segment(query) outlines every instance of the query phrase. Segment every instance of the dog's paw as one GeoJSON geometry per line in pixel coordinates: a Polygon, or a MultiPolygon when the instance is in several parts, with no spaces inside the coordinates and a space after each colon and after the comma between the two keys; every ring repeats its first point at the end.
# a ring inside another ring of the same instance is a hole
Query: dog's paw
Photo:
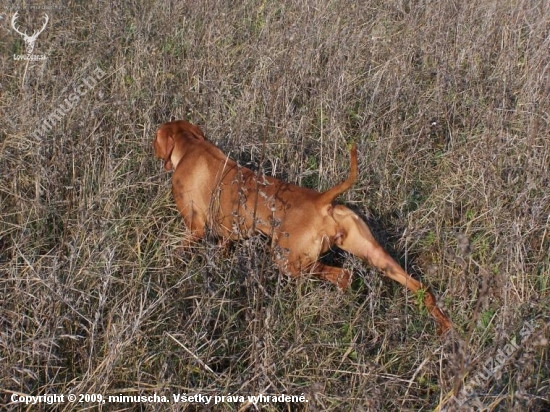
{"type": "Polygon", "coordinates": [[[444,335],[448,332],[453,329],[453,325],[449,319],[445,318],[437,321],[437,334],[440,336],[444,335]]]}
{"type": "Polygon", "coordinates": [[[342,269],[342,270],[338,276],[337,281],[337,285],[341,290],[345,290],[350,286],[351,282],[352,273],[351,271],[346,269],[342,269]]]}

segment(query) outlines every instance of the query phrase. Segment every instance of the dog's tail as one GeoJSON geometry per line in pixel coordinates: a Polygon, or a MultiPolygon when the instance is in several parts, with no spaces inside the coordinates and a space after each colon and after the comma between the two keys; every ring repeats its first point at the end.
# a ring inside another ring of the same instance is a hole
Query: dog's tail
{"type": "Polygon", "coordinates": [[[354,142],[350,151],[350,174],[348,178],[339,184],[328,190],[324,192],[320,195],[319,202],[323,204],[329,204],[333,202],[338,196],[346,191],[355,183],[357,175],[357,152],[356,143],[354,142]]]}

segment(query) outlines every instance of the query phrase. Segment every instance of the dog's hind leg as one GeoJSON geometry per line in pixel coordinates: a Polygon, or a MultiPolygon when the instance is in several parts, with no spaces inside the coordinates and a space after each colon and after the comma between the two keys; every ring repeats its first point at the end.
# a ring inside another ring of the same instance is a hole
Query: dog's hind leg
{"type": "Polygon", "coordinates": [[[382,247],[375,239],[368,227],[359,216],[345,206],[338,205],[333,208],[333,216],[338,225],[338,230],[334,242],[339,247],[366,261],[381,271],[390,278],[398,282],[410,290],[415,293],[423,291],[425,305],[438,324],[440,334],[453,327],[448,317],[437,307],[435,296],[421,282],[415,279],[405,272],[401,267],[382,247]]]}

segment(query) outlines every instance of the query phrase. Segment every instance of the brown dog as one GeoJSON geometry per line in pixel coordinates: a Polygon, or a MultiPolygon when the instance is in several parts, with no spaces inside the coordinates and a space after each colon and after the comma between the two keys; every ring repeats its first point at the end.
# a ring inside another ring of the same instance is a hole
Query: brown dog
{"type": "Polygon", "coordinates": [[[329,281],[344,289],[349,286],[351,275],[350,271],[320,263],[317,259],[334,245],[367,261],[386,275],[414,292],[422,290],[426,307],[437,321],[441,333],[452,327],[452,323],[438,307],[434,296],[423,284],[406,273],[394,259],[377,243],[368,227],[353,211],[342,205],[334,204],[335,198],[350,188],[357,178],[357,154],[355,144],[351,150],[351,173],[346,180],[323,193],[293,185],[268,176],[260,175],[238,164],[226,156],[215,146],[207,140],[199,128],[186,121],[174,121],[162,125],[157,132],[153,144],[156,157],[163,159],[165,170],[175,169],[172,179],[174,199],[191,235],[191,242],[204,238],[206,226],[220,239],[229,241],[247,238],[259,233],[269,236],[272,240],[274,259],[282,272],[293,276],[308,273],[329,281]]]}

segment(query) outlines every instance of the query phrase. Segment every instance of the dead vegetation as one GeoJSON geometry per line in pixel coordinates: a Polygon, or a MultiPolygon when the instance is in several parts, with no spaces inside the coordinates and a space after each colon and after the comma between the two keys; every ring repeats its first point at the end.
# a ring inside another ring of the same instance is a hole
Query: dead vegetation
{"type": "MultiPolygon", "coordinates": [[[[0,385],[7,410],[20,408],[9,401],[14,394],[166,395],[179,393],[211,395],[304,394],[308,402],[258,404],[261,411],[303,411],[460,410],[452,391],[464,402],[463,410],[518,411],[549,411],[548,315],[550,290],[550,125],[550,3],[546,1],[376,1],[221,2],[208,0],[179,2],[73,3],[69,8],[30,9],[1,6],[0,153],[0,385]],[[242,243],[227,257],[221,256],[213,242],[198,244],[191,252],[178,249],[185,231],[170,194],[169,178],[152,156],[151,143],[156,126],[174,116],[198,123],[225,152],[280,178],[319,189],[330,187],[347,173],[347,143],[357,140],[360,154],[360,182],[341,200],[369,217],[377,236],[407,268],[430,284],[458,329],[456,335],[437,340],[432,319],[416,305],[416,298],[353,259],[343,260],[357,275],[352,290],[340,294],[333,286],[310,279],[289,280],[279,275],[265,251],[267,243],[258,238],[242,243]],[[10,28],[11,15],[18,10],[21,28],[42,24],[44,10],[51,16],[33,51],[49,55],[44,62],[15,61],[11,55],[25,53],[24,39],[10,28]],[[98,66],[106,75],[40,137],[32,134],[98,66]]],[[[254,411],[243,403],[225,402],[217,405],[132,403],[101,405],[101,409],[254,411]]],[[[80,410],[95,404],[64,404],[58,410],[80,410]]]]}

